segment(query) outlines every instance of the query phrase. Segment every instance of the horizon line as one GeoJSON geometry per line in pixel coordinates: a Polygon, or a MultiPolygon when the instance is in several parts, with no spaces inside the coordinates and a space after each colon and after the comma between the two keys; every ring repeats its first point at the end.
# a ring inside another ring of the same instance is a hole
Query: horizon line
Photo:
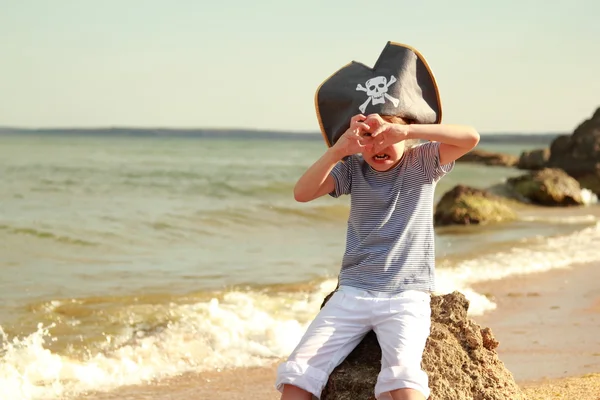
{"type": "MultiPolygon", "coordinates": [[[[289,134],[302,135],[321,135],[321,131],[289,130],[263,129],[259,128],[223,127],[172,127],[158,126],[154,127],[146,126],[122,125],[75,126],[70,127],[62,126],[51,127],[53,126],[31,127],[0,125],[0,130],[33,131],[64,130],[68,131],[113,130],[144,130],[149,131],[153,130],[172,131],[200,131],[223,132],[245,132],[289,134]]],[[[571,134],[574,132],[562,131],[478,131],[481,135],[560,135],[571,134]]]]}

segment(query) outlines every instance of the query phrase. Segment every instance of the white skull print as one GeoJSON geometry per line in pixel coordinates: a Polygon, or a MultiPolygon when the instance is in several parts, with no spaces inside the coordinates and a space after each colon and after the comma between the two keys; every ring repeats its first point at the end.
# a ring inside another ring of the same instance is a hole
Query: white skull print
{"type": "Polygon", "coordinates": [[[360,84],[357,85],[356,90],[366,92],[368,98],[359,108],[363,114],[371,101],[373,105],[385,103],[386,99],[392,102],[397,107],[399,103],[399,100],[389,95],[388,90],[389,86],[396,82],[396,78],[391,75],[389,82],[385,76],[377,76],[366,81],[365,87],[360,84]]]}

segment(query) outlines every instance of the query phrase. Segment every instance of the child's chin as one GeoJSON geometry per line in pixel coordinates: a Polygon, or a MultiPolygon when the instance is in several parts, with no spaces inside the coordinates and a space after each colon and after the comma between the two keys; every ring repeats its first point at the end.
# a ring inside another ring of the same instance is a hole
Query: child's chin
{"type": "Polygon", "coordinates": [[[390,169],[394,166],[394,163],[389,161],[390,160],[385,160],[387,161],[383,163],[373,162],[369,163],[373,169],[382,172],[386,171],[390,169]]]}

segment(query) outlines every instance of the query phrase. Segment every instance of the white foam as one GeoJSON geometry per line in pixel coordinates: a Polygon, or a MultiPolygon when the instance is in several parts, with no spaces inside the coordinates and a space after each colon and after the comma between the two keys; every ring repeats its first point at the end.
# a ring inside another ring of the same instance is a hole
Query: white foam
{"type": "Polygon", "coordinates": [[[57,399],[92,390],[110,390],[122,385],[134,384],[189,371],[200,371],[217,368],[257,366],[283,357],[293,350],[326,294],[335,288],[336,281],[330,280],[322,283],[312,294],[294,293],[283,296],[269,296],[258,293],[229,292],[220,300],[214,298],[209,301],[182,305],[166,305],[171,322],[162,330],[127,329],[117,336],[106,336],[106,343],[102,349],[84,359],[77,359],[54,353],[46,348],[47,342],[53,340],[51,327],[38,326],[38,330],[25,337],[9,339],[0,328],[0,338],[2,342],[0,349],[0,399],[12,400],[57,399]]]}
{"type": "Polygon", "coordinates": [[[519,219],[530,222],[546,222],[556,224],[578,224],[593,223],[598,221],[598,217],[594,215],[590,214],[584,215],[562,216],[524,216],[519,219]]]}
{"type": "Polygon", "coordinates": [[[592,191],[588,189],[584,188],[582,189],[581,190],[581,195],[583,202],[585,205],[589,205],[598,203],[598,198],[596,194],[592,191]]]}
{"type": "Polygon", "coordinates": [[[469,315],[478,315],[495,308],[496,304],[483,295],[475,292],[469,287],[474,283],[478,282],[503,279],[510,276],[535,273],[561,268],[567,268],[579,263],[586,263],[600,261],[600,223],[569,235],[560,237],[540,238],[527,242],[522,246],[514,248],[507,252],[496,253],[469,260],[465,260],[450,268],[437,268],[437,288],[440,293],[448,293],[455,290],[462,291],[470,301],[469,315]]]}

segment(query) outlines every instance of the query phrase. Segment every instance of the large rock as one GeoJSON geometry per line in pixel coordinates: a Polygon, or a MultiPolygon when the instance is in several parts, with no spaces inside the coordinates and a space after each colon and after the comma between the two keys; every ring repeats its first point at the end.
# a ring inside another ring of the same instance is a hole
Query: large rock
{"type": "Polygon", "coordinates": [[[483,150],[476,149],[469,152],[458,159],[457,162],[464,162],[479,163],[487,165],[496,166],[506,166],[511,167],[516,165],[518,161],[517,157],[512,155],[500,153],[494,153],[483,150]]]}
{"type": "Polygon", "coordinates": [[[528,199],[533,203],[548,206],[566,206],[583,205],[584,201],[581,194],[581,187],[577,180],[570,176],[562,170],[546,168],[542,170],[533,172],[517,177],[509,178],[507,183],[514,188],[517,193],[528,199]]]}
{"type": "Polygon", "coordinates": [[[436,206],[434,217],[434,222],[436,226],[449,225],[457,224],[458,225],[481,224],[514,220],[516,218],[516,214],[503,198],[494,195],[487,191],[469,187],[462,185],[458,185],[444,194],[436,206]]]}
{"type": "Polygon", "coordinates": [[[550,150],[550,157],[548,161],[548,167],[559,168],[565,171],[574,178],[578,179],[582,186],[591,190],[596,194],[600,194],[600,108],[598,108],[591,118],[580,124],[574,131],[572,135],[564,135],[555,139],[551,145],[550,150]]]}
{"type": "Polygon", "coordinates": [[[517,168],[525,170],[539,170],[545,168],[548,162],[550,155],[550,149],[548,148],[534,150],[522,152],[517,164],[517,168]]]}
{"type": "Polygon", "coordinates": [[[600,169],[595,171],[585,174],[580,175],[577,179],[581,187],[587,189],[591,191],[598,196],[600,196],[600,169]]]}
{"type": "MultiPolygon", "coordinates": [[[[431,393],[429,400],[525,400],[524,396],[511,374],[499,359],[496,350],[499,344],[489,328],[483,328],[467,317],[468,301],[461,293],[455,292],[450,294],[439,296],[432,296],[431,304],[432,312],[431,320],[432,326],[423,356],[422,367],[428,374],[431,393]]],[[[322,395],[322,400],[373,400],[374,388],[380,368],[381,350],[374,333],[371,331],[354,350],[331,374],[322,395]]]]}

